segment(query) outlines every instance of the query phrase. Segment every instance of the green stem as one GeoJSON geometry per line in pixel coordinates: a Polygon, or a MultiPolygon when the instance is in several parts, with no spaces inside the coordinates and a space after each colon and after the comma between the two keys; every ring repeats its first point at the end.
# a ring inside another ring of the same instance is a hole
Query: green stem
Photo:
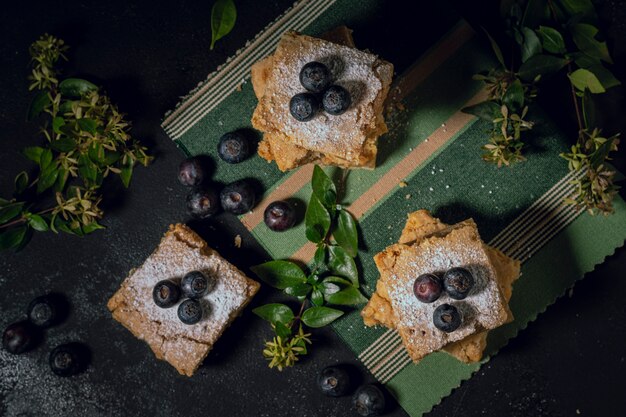
{"type": "MultiPolygon", "coordinates": [[[[0,230],[3,229],[8,228],[12,226],[20,224],[26,221],[28,219],[27,218],[23,216],[21,217],[8,223],[1,225],[0,226],[0,230]]],[[[53,211],[56,207],[51,207],[53,208],[46,209],[39,212],[33,214],[39,215],[46,214],[53,211]]]]}
{"type": "MultiPolygon", "coordinates": [[[[576,97],[576,92],[573,84],[570,82],[571,91],[575,109],[578,124],[579,130],[579,135],[580,137],[580,133],[584,130],[584,124],[583,124],[577,96],[576,97]]],[[[571,64],[570,62],[568,65],[568,75],[572,73],[572,69],[571,64]]]]}

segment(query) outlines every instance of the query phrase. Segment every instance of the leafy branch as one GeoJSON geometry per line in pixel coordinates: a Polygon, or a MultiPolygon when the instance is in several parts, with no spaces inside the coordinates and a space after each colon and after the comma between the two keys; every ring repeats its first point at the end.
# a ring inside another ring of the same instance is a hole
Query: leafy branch
{"type": "Polygon", "coordinates": [[[98,191],[106,178],[111,175],[119,176],[124,186],[129,186],[133,170],[136,164],[148,165],[152,158],[146,154],[146,148],[129,136],[130,124],[106,95],[102,94],[97,86],[86,80],[75,78],[60,79],[57,65],[60,59],[67,60],[65,53],[68,48],[62,40],[46,34],[31,45],[32,68],[29,90],[36,92],[28,112],[29,122],[45,115],[45,121],[40,130],[45,142],[40,146],[25,147],[22,154],[36,165],[36,175],[31,179],[27,171],[20,172],[15,179],[15,191],[12,199],[0,199],[0,249],[14,248],[19,250],[29,242],[33,232],[59,231],[82,236],[104,227],[97,222],[104,215],[100,205],[102,198],[98,191]]]}
{"type": "Polygon", "coordinates": [[[590,213],[610,214],[613,210],[612,201],[618,187],[613,184],[615,172],[607,166],[606,161],[610,160],[610,153],[617,150],[619,134],[603,137],[594,115],[599,111],[594,107],[593,95],[601,94],[620,83],[605,65],[612,63],[606,42],[597,39],[598,34],[596,10],[590,0],[530,0],[526,1],[504,1],[505,17],[513,51],[509,67],[505,63],[504,53],[494,39],[487,35],[500,66],[474,77],[484,82],[488,92],[488,100],[463,109],[468,113],[492,122],[493,126],[488,143],[482,147],[485,151],[483,158],[500,166],[524,160],[524,132],[532,129],[535,123],[528,119],[529,107],[538,95],[538,85],[548,77],[565,69],[569,82],[578,125],[578,136],[572,152],[560,154],[568,161],[570,170],[583,172],[583,178],[573,182],[577,185],[576,194],[565,202],[587,208],[590,213]]]}
{"type": "Polygon", "coordinates": [[[267,304],[252,310],[260,317],[269,322],[276,335],[272,340],[265,342],[264,357],[270,361],[269,366],[281,370],[294,364],[300,356],[307,354],[307,345],[311,344],[310,333],[304,333],[303,327],[315,328],[324,327],[343,315],[343,311],[326,305],[343,306],[352,306],[361,304],[367,301],[359,289],[359,274],[354,260],[358,251],[358,236],[355,219],[337,200],[337,189],[332,181],[320,167],[315,166],[312,180],[312,193],[305,216],[306,238],[317,245],[313,261],[307,273],[296,263],[284,260],[275,260],[253,267],[252,270],[267,284],[297,299],[301,303],[297,315],[289,306],[279,303],[267,304]]]}

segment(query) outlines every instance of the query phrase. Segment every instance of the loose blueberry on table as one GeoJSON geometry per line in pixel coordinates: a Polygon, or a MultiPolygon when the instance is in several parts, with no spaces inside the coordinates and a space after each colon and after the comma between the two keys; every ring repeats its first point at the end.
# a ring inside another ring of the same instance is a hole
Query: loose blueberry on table
{"type": "Polygon", "coordinates": [[[161,308],[169,308],[175,305],[179,301],[181,293],[180,288],[176,283],[170,280],[163,280],[158,282],[153,289],[153,299],[156,305],[161,308]]]}
{"type": "Polygon", "coordinates": [[[196,188],[189,193],[187,197],[187,207],[190,214],[195,217],[202,219],[207,218],[215,214],[219,211],[219,199],[217,193],[212,188],[206,187],[201,188],[196,188]]]}
{"type": "Polygon", "coordinates": [[[322,98],[322,105],[324,110],[331,115],[339,115],[344,113],[351,105],[351,97],[349,92],[344,87],[337,85],[333,85],[324,92],[322,98]]]}
{"type": "Polygon", "coordinates": [[[33,324],[39,327],[46,328],[50,327],[56,324],[60,321],[62,313],[59,301],[50,295],[43,295],[32,300],[28,307],[27,313],[29,321],[33,324]]]}
{"type": "Polygon", "coordinates": [[[462,320],[460,313],[456,307],[452,305],[448,304],[442,304],[436,308],[433,313],[433,322],[435,326],[440,330],[449,333],[454,331],[458,329],[461,324],[462,320]]]}
{"type": "Polygon", "coordinates": [[[202,319],[203,315],[203,310],[201,305],[198,300],[191,299],[187,299],[179,305],[177,313],[180,320],[185,324],[191,325],[198,323],[202,319]]]}
{"type": "Polygon", "coordinates": [[[350,388],[350,378],[348,373],[344,368],[336,366],[330,366],[323,369],[318,376],[318,384],[322,392],[327,396],[338,397],[347,394],[350,388]]]}
{"type": "Polygon", "coordinates": [[[289,202],[285,201],[275,201],[267,206],[264,212],[264,221],[268,228],[276,232],[284,231],[292,227],[296,221],[296,215],[295,210],[289,202]]]}
{"type": "Polygon", "coordinates": [[[78,374],[84,367],[83,359],[79,347],[74,343],[59,345],[51,351],[49,358],[49,364],[52,372],[59,376],[66,377],[78,374]]]}
{"type": "Polygon", "coordinates": [[[202,272],[198,271],[193,271],[188,273],[182,278],[181,283],[181,287],[183,295],[188,298],[193,299],[198,299],[204,296],[209,290],[212,285],[209,279],[202,272]]]}
{"type": "Polygon", "coordinates": [[[422,274],[415,280],[413,288],[414,293],[418,300],[425,303],[431,303],[437,300],[440,296],[442,292],[442,287],[441,280],[436,275],[432,274],[422,274]]]}
{"type": "Polygon", "coordinates": [[[456,300],[460,300],[465,299],[473,287],[475,282],[472,273],[465,268],[457,267],[449,270],[444,274],[443,281],[444,288],[450,297],[456,300]]]}
{"type": "Polygon", "coordinates": [[[21,321],[10,325],[6,328],[3,334],[2,343],[4,349],[13,354],[20,354],[32,349],[38,344],[41,339],[41,331],[28,321],[21,321]]]}
{"type": "Polygon", "coordinates": [[[379,416],[385,411],[385,398],[383,393],[376,385],[370,384],[359,387],[352,398],[353,405],[359,415],[366,417],[379,416]]]}
{"type": "Polygon", "coordinates": [[[221,159],[230,164],[234,164],[244,161],[250,154],[250,145],[243,133],[235,131],[224,134],[220,139],[218,146],[218,154],[221,159]]]}
{"type": "Polygon", "coordinates": [[[253,209],[256,202],[256,197],[252,186],[244,180],[240,180],[232,183],[223,188],[220,194],[220,200],[223,210],[238,215],[246,213],[253,209]]]}
{"type": "Polygon", "coordinates": [[[305,122],[313,119],[320,107],[318,99],[313,93],[299,93],[292,97],[289,104],[290,113],[297,121],[305,122]]]}
{"type": "Polygon", "coordinates": [[[301,69],[299,77],[300,82],[305,89],[313,93],[320,93],[326,89],[330,84],[332,80],[330,71],[325,65],[319,62],[314,61],[306,64],[301,69]]]}
{"type": "Polygon", "coordinates": [[[199,159],[194,157],[183,160],[179,166],[178,180],[181,184],[185,186],[195,186],[199,185],[203,182],[205,178],[205,174],[204,169],[199,159]]]}

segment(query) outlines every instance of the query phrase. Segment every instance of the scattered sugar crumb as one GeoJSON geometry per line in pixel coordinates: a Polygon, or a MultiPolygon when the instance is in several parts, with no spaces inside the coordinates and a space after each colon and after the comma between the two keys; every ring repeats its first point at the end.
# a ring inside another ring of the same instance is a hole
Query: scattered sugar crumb
{"type": "Polygon", "coordinates": [[[581,413],[579,409],[576,409],[575,411],[577,415],[580,415],[581,413]]]}
{"type": "Polygon", "coordinates": [[[450,188],[450,185],[446,185],[445,188],[448,189],[450,188]]]}
{"type": "Polygon", "coordinates": [[[403,188],[407,186],[408,185],[407,182],[403,181],[402,181],[398,184],[400,188],[403,188]]]}
{"type": "Polygon", "coordinates": [[[431,192],[434,191],[433,187],[429,187],[429,189],[431,192]]]}
{"type": "Polygon", "coordinates": [[[241,92],[242,90],[242,84],[240,84],[236,87],[236,91],[238,92],[241,92]]]}
{"type": "Polygon", "coordinates": [[[218,120],[218,125],[221,126],[223,126],[223,122],[220,120],[219,122],[218,120]]]}
{"type": "Polygon", "coordinates": [[[406,194],[405,199],[407,200],[411,198],[411,194],[406,194]]]}
{"type": "Polygon", "coordinates": [[[487,193],[492,194],[492,190],[488,190],[490,191],[487,193]]]}
{"type": "Polygon", "coordinates": [[[387,229],[391,229],[393,227],[390,225],[388,225],[387,229]]]}
{"type": "Polygon", "coordinates": [[[445,171],[441,168],[439,168],[439,172],[443,172],[445,171]]]}
{"type": "Polygon", "coordinates": [[[236,235],[234,239],[234,244],[236,248],[241,248],[242,240],[242,239],[240,235],[236,235]]]}
{"type": "Polygon", "coordinates": [[[481,184],[481,188],[485,188],[485,185],[481,184]]]}
{"type": "Polygon", "coordinates": [[[442,122],[441,127],[446,127],[446,125],[447,124],[443,123],[442,122]]]}

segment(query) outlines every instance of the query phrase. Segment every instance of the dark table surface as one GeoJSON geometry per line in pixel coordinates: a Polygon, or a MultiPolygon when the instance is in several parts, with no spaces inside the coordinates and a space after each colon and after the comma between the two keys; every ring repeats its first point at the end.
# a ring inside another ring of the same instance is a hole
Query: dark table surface
{"type": "MultiPolygon", "coordinates": [[[[137,340],[110,317],[105,304],[131,268],[138,266],[152,251],[169,223],[189,220],[184,207],[185,190],[175,180],[181,154],[159,127],[162,116],[192,87],[288,6],[292,0],[269,1],[237,0],[239,17],[234,31],[209,52],[211,1],[136,1],[113,0],[104,2],[74,1],[21,1],[0,7],[0,195],[10,195],[14,173],[28,168],[28,162],[17,155],[21,148],[38,143],[36,124],[27,124],[23,117],[31,96],[27,91],[28,45],[45,31],[64,38],[72,47],[65,74],[82,75],[100,83],[134,123],[134,135],[146,142],[158,159],[147,169],[137,169],[130,190],[115,192],[107,208],[106,229],[83,239],[62,235],[37,235],[22,253],[0,253],[0,329],[22,317],[26,306],[33,297],[53,290],[68,295],[73,308],[67,322],[49,331],[42,347],[18,357],[0,350],[0,415],[14,416],[47,415],[71,416],[126,415],[180,416],[351,416],[350,398],[330,399],[317,392],[315,378],[318,371],[328,364],[352,364],[367,382],[372,378],[330,329],[316,331],[313,353],[293,368],[280,372],[268,369],[261,355],[262,340],[270,336],[267,325],[247,311],[223,336],[193,379],[180,376],[166,363],[155,359],[146,344],[137,340]],[[47,367],[47,353],[57,344],[69,341],[83,341],[93,350],[90,370],[80,376],[64,379],[52,376],[47,367]]],[[[582,416],[626,415],[624,342],[626,338],[625,276],[626,251],[621,249],[560,299],[469,380],[433,409],[431,416],[582,416]]],[[[267,258],[265,254],[235,218],[223,215],[196,226],[212,246],[244,269],[267,258]],[[235,234],[243,235],[243,248],[235,249],[231,243],[235,234]]],[[[618,67],[624,69],[624,7],[615,1],[605,1],[603,14],[618,67]]],[[[466,2],[456,2],[471,22],[496,27],[496,2],[492,1],[477,9],[466,2]]],[[[606,107],[607,121],[618,129],[624,128],[622,96],[613,94],[606,107]]],[[[261,305],[276,296],[264,288],[252,303],[261,305]]],[[[567,130],[571,120],[566,109],[553,111],[567,130]]],[[[546,101],[558,102],[562,98],[547,87],[546,101]]],[[[388,416],[406,416],[400,407],[392,404],[388,416]]],[[[623,171],[625,159],[623,151],[615,162],[623,171]]],[[[417,12],[427,12],[427,6],[419,3],[417,12]]],[[[389,2],[389,7],[396,7],[401,2],[389,2]]]]}

